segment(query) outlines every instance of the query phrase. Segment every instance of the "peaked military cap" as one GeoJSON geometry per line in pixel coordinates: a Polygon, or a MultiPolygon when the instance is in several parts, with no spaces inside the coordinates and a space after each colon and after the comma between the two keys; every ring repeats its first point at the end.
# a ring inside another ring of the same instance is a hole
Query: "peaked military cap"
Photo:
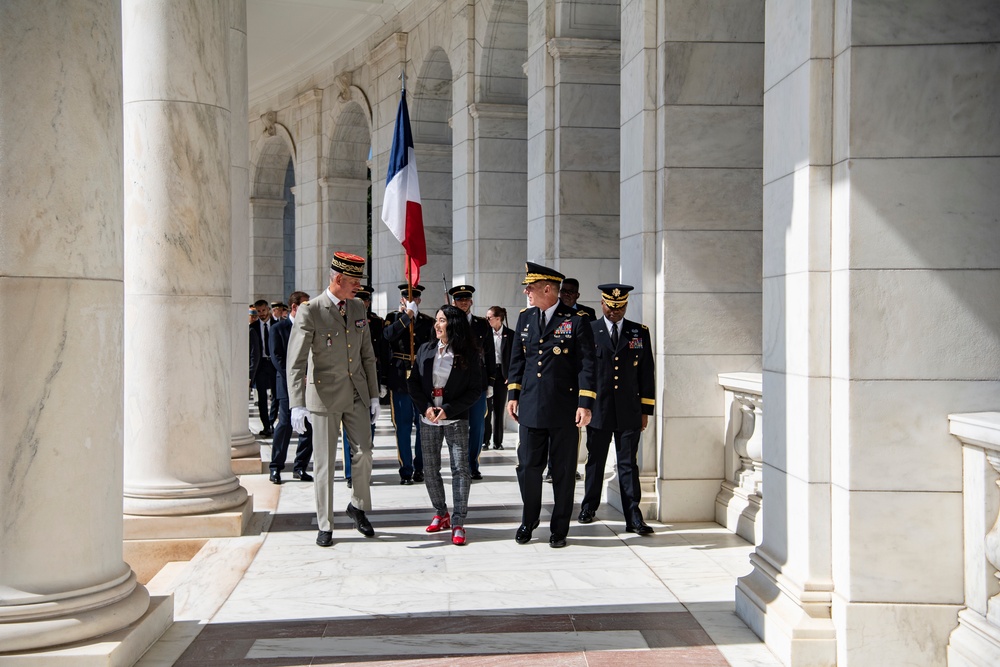
{"type": "Polygon", "coordinates": [[[363,285],[355,294],[356,297],[370,300],[373,294],[373,289],[371,285],[363,285]]]}
{"type": "Polygon", "coordinates": [[[456,299],[461,299],[472,298],[472,294],[475,292],[475,288],[470,285],[458,285],[451,288],[448,292],[449,295],[456,299]]]}
{"type": "Polygon", "coordinates": [[[526,262],[526,275],[521,284],[526,285],[541,281],[549,281],[560,282],[565,278],[564,274],[547,267],[531,262],[526,262]]]}
{"type": "MultiPolygon", "coordinates": [[[[420,297],[425,288],[421,285],[417,284],[412,286],[412,289],[415,297],[420,297]]],[[[407,283],[403,283],[397,286],[400,291],[402,296],[408,297],[408,287],[409,287],[407,283]]]]}
{"type": "Polygon", "coordinates": [[[620,308],[627,304],[629,292],[635,288],[630,285],[614,283],[598,285],[598,288],[601,292],[602,300],[611,308],[620,308]]]}
{"type": "Polygon", "coordinates": [[[350,253],[342,252],[335,253],[331,262],[331,269],[349,277],[364,278],[364,265],[366,260],[359,256],[350,253]]]}

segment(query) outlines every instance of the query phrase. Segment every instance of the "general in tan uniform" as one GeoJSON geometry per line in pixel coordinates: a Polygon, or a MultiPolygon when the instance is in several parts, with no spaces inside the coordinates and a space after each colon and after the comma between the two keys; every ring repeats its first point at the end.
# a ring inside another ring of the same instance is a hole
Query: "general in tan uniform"
{"type": "Polygon", "coordinates": [[[346,510],[359,532],[369,537],[375,534],[364,512],[371,509],[370,482],[373,446],[370,426],[377,418],[379,393],[375,354],[368,328],[367,309],[361,300],[353,298],[361,286],[365,259],[352,254],[336,253],[331,261],[330,286],[319,296],[300,306],[289,338],[287,366],[290,403],[293,427],[301,433],[304,428],[304,418],[309,414],[313,427],[317,515],[319,532],[316,543],[321,546],[332,546],[333,485],[338,439],[342,424],[350,442],[352,469],[352,499],[346,510]]]}

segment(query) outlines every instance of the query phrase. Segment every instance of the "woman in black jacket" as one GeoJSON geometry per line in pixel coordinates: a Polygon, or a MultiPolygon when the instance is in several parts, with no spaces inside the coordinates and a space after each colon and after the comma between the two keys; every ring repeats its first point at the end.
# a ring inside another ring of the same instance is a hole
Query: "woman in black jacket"
{"type": "Polygon", "coordinates": [[[464,522],[468,508],[468,500],[471,478],[468,458],[469,410],[482,394],[480,350],[465,313],[456,307],[445,304],[435,315],[434,331],[437,339],[424,344],[418,349],[408,382],[409,394],[420,417],[421,438],[426,488],[436,513],[426,532],[437,532],[452,527],[452,544],[463,545],[466,541],[464,522]],[[447,441],[451,463],[454,512],[449,515],[440,469],[442,439],[447,441]]]}

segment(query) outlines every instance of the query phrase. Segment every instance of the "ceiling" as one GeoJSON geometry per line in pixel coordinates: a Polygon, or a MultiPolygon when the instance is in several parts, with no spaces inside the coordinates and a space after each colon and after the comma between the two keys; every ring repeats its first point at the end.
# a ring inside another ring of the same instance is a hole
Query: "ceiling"
{"type": "Polygon", "coordinates": [[[387,23],[412,0],[247,0],[247,36],[249,88],[250,103],[276,92],[289,82],[303,78],[360,44],[367,36],[387,23]]]}

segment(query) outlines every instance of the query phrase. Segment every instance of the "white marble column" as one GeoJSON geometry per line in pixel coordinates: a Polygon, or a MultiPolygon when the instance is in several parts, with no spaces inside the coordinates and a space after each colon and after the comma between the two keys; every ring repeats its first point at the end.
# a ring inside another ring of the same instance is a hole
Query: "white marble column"
{"type": "MultiPolygon", "coordinates": [[[[247,329],[247,312],[250,301],[248,268],[249,256],[249,158],[246,11],[246,0],[229,0],[229,84],[231,135],[230,152],[231,210],[231,323],[231,356],[230,449],[232,458],[248,464],[255,459],[259,460],[260,448],[248,426],[248,369],[249,343],[247,329]]],[[[235,472],[260,472],[261,466],[259,462],[254,466],[241,467],[235,472]]]]}
{"type": "Polygon", "coordinates": [[[124,628],[146,613],[150,598],[122,557],[122,301],[123,297],[122,208],[121,15],[118,0],[38,3],[34,0],[13,0],[0,4],[0,61],[3,69],[0,101],[0,309],[12,318],[0,335],[0,392],[3,413],[0,446],[0,590],[0,652],[25,651],[88,639],[124,628]]]}
{"type": "MultiPolygon", "coordinates": [[[[191,0],[127,0],[123,3],[125,168],[125,514],[155,516],[197,515],[246,508],[247,494],[231,471],[231,262],[230,121],[228,83],[229,5],[191,0]]],[[[182,536],[192,534],[173,523],[182,536]]]]}

